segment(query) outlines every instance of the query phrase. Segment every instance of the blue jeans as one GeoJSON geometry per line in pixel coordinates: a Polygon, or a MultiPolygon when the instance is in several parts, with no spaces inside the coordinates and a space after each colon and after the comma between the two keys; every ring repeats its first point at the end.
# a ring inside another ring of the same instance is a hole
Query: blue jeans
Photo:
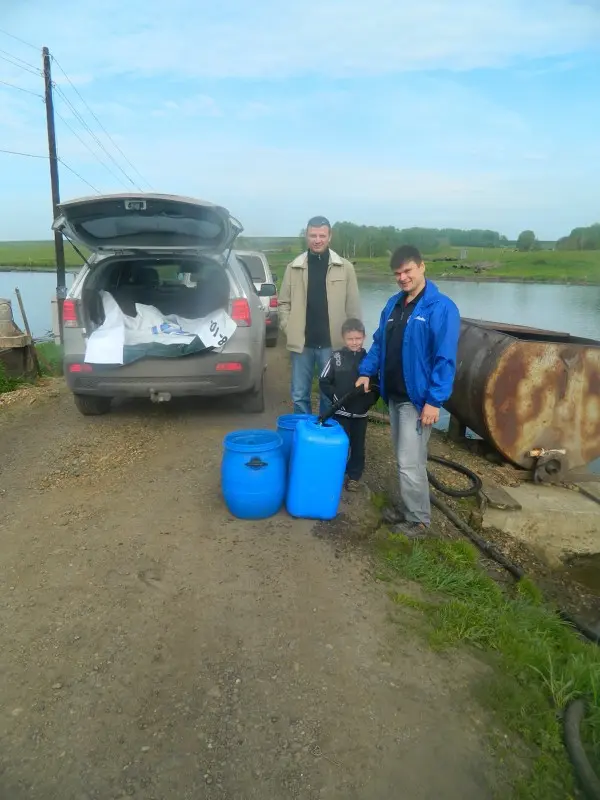
{"type": "MultiPolygon", "coordinates": [[[[312,383],[317,369],[317,375],[320,375],[332,353],[332,348],[305,348],[302,353],[291,352],[291,396],[293,403],[293,413],[298,414],[312,414],[311,401],[312,383]]],[[[331,401],[320,392],[320,406],[319,413],[324,415],[331,407],[331,401]]]]}

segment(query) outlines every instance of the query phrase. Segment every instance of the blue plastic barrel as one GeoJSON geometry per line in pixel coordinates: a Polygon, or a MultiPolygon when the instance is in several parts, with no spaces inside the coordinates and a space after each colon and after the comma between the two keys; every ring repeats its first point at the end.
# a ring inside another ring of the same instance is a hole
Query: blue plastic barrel
{"type": "Polygon", "coordinates": [[[295,439],[289,467],[289,477],[286,502],[288,513],[294,517],[325,520],[333,519],[337,514],[342,492],[349,448],[348,438],[342,427],[333,419],[319,426],[315,420],[302,420],[296,426],[295,439]]]}
{"type": "Polygon", "coordinates": [[[304,420],[317,420],[316,415],[302,414],[286,414],[278,417],[277,422],[277,433],[282,437],[284,454],[287,462],[291,455],[295,429],[299,421],[304,420]]]}
{"type": "Polygon", "coordinates": [[[228,509],[233,516],[243,519],[263,519],[274,515],[279,511],[285,498],[286,466],[281,438],[276,432],[265,430],[242,430],[226,434],[223,444],[224,449],[221,466],[221,484],[223,496],[228,509]]]}

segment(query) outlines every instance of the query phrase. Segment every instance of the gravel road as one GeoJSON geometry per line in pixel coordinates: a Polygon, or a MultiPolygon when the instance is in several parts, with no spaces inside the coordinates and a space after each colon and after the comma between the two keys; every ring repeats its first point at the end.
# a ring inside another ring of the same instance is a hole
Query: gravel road
{"type": "Polygon", "coordinates": [[[341,553],[326,537],[314,535],[311,524],[281,515],[262,523],[231,519],[219,495],[219,468],[223,435],[234,428],[272,426],[277,415],[288,410],[286,352],[279,348],[269,352],[269,404],[264,416],[245,417],[231,404],[193,401],[156,406],[145,403],[124,404],[103,418],[81,418],[62,384],[0,409],[1,611],[0,797],[4,800],[109,800],[131,796],[148,800],[462,800],[491,798],[495,771],[482,735],[486,724],[471,695],[483,668],[463,655],[435,655],[400,618],[380,585],[372,580],[365,556],[349,547],[341,553]]]}

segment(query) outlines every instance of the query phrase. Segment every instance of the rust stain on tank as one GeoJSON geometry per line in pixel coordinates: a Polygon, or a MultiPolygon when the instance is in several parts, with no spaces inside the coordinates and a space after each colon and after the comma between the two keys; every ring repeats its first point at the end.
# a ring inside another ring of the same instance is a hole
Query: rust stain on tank
{"type": "Polygon", "coordinates": [[[566,449],[570,466],[574,467],[586,464],[600,456],[600,347],[551,342],[513,340],[512,344],[501,353],[494,366],[490,365],[483,398],[483,415],[491,442],[511,461],[527,468],[533,466],[533,460],[526,455],[534,447],[566,449]]]}

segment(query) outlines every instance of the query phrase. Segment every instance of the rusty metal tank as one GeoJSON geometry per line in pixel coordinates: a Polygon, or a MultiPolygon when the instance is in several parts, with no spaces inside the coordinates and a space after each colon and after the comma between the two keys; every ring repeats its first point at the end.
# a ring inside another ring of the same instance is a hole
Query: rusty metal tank
{"type": "Polygon", "coordinates": [[[536,460],[530,453],[534,450],[564,450],[569,469],[583,466],[600,457],[600,342],[540,329],[467,319],[462,319],[455,383],[452,396],[445,406],[450,413],[493,446],[508,460],[521,468],[532,469],[536,460]]]}

